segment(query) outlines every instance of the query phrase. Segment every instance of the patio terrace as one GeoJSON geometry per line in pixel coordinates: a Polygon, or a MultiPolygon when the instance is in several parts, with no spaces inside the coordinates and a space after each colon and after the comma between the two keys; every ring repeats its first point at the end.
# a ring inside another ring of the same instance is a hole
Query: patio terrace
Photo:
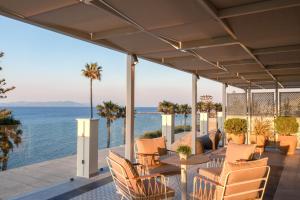
{"type": "MultiPolygon", "coordinates": [[[[39,187],[27,194],[20,195],[11,199],[26,200],[41,200],[45,199],[60,200],[70,199],[83,200],[94,200],[99,199],[103,200],[120,199],[120,197],[116,192],[115,187],[108,171],[106,171],[99,176],[89,180],[77,178],[72,182],[68,181],[69,178],[74,177],[75,174],[74,165],[65,164],[61,165],[59,171],[49,165],[60,163],[67,163],[71,161],[75,163],[75,158],[69,157],[34,165],[28,166],[24,168],[10,170],[21,183],[30,187],[33,182],[33,178],[29,179],[37,171],[37,166],[44,167],[45,171],[50,170],[54,170],[37,183],[35,179],[35,184],[40,184],[39,187]],[[65,177],[60,178],[61,182],[60,184],[54,185],[49,184],[50,181],[60,175],[65,177]],[[25,172],[22,176],[21,172],[25,172]]],[[[278,200],[282,199],[297,200],[300,198],[299,188],[300,174],[300,151],[298,150],[296,154],[292,156],[285,156],[281,154],[274,148],[268,148],[262,157],[269,157],[269,164],[271,167],[271,172],[265,195],[264,200],[278,200]]],[[[171,177],[170,181],[170,185],[176,192],[175,199],[180,199],[180,188],[174,177],[171,177]]],[[[188,180],[192,180],[196,174],[196,170],[202,165],[197,165],[190,168],[189,171],[188,180]]],[[[188,181],[188,192],[192,192],[192,181],[188,181]]],[[[101,155],[101,161],[103,161],[103,157],[107,153],[103,151],[98,155],[101,155]]],[[[12,196],[5,196],[5,193],[0,193],[3,194],[0,198],[7,199],[12,196]]],[[[115,148],[114,151],[121,152],[125,149],[122,148],[115,148]]],[[[1,181],[6,175],[0,175],[1,181]]],[[[105,166],[105,163],[101,163],[101,167],[105,166]]]]}
{"type": "MultiPolygon", "coordinates": [[[[48,0],[42,1],[30,0],[21,2],[17,0],[0,0],[0,14],[18,20],[95,44],[119,51],[127,54],[126,111],[126,134],[125,155],[127,159],[134,161],[134,128],[135,86],[135,68],[138,57],[176,69],[186,72],[191,74],[192,112],[192,151],[196,152],[197,96],[197,82],[200,76],[223,83],[222,99],[223,103],[222,119],[226,119],[227,106],[226,87],[231,85],[245,90],[247,94],[243,97],[246,101],[243,107],[251,124],[251,89],[271,89],[275,91],[273,95],[274,101],[273,117],[280,116],[278,90],[288,88],[300,88],[300,20],[300,2],[293,0],[271,0],[267,1],[247,0],[236,1],[228,0],[196,0],[182,1],[178,0],[150,1],[84,0],[64,0],[58,1],[48,0]]],[[[295,156],[285,157],[271,149],[264,156],[270,156],[271,174],[265,199],[299,199],[299,168],[300,156],[298,151],[295,156]]],[[[111,184],[104,184],[99,180],[78,188],[52,198],[57,199],[71,198],[86,199],[99,199],[117,197],[111,184]]],[[[44,191],[40,191],[23,198],[32,199],[46,198],[44,191]]],[[[47,191],[64,189],[65,184],[49,189],[47,191]]],[[[99,146],[95,145],[94,154],[99,146]]]]}

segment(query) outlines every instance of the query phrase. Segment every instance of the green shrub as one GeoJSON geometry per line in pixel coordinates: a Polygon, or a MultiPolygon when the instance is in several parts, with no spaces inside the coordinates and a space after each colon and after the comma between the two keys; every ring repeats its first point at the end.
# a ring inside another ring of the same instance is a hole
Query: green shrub
{"type": "Polygon", "coordinates": [[[247,131],[247,121],[244,119],[237,118],[233,118],[231,119],[227,119],[224,124],[224,127],[226,132],[231,134],[238,135],[245,134],[247,131]]]}
{"type": "Polygon", "coordinates": [[[295,134],[298,130],[299,124],[297,122],[295,117],[291,117],[281,116],[282,117],[278,117],[274,120],[275,126],[275,130],[279,133],[277,134],[288,136],[295,134]]]}
{"type": "MultiPolygon", "coordinates": [[[[162,136],[162,131],[160,130],[156,130],[154,131],[145,131],[141,137],[139,138],[150,138],[148,139],[160,137],[162,136]]],[[[189,126],[185,126],[179,125],[181,126],[175,126],[174,130],[174,134],[177,134],[185,131],[189,131],[191,130],[191,126],[187,125],[189,126]]]]}
{"type": "Polygon", "coordinates": [[[162,136],[162,134],[161,130],[158,130],[154,131],[148,131],[144,132],[144,134],[140,137],[143,138],[147,138],[148,139],[160,137],[162,136]]]}
{"type": "Polygon", "coordinates": [[[176,152],[179,153],[186,155],[189,155],[187,156],[191,155],[191,147],[187,145],[181,145],[177,148],[176,152]]]}
{"type": "Polygon", "coordinates": [[[190,131],[191,130],[191,126],[187,125],[188,126],[178,125],[180,126],[175,126],[174,130],[174,134],[180,133],[186,131],[190,131]]]}

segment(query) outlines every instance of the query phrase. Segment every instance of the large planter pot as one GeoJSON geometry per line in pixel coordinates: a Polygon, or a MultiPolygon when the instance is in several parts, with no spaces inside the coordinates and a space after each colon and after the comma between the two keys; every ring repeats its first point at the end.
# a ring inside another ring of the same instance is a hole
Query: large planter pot
{"type": "Polygon", "coordinates": [[[261,153],[264,152],[264,149],[266,145],[266,137],[263,135],[251,135],[250,138],[251,144],[256,144],[257,146],[257,151],[261,153]]]}
{"type": "Polygon", "coordinates": [[[244,144],[245,140],[245,135],[243,134],[235,135],[237,134],[230,134],[231,141],[236,144],[244,144]]]}
{"type": "Polygon", "coordinates": [[[297,137],[295,136],[279,136],[280,148],[280,150],[284,153],[288,155],[293,155],[295,152],[297,145],[297,137]]]}

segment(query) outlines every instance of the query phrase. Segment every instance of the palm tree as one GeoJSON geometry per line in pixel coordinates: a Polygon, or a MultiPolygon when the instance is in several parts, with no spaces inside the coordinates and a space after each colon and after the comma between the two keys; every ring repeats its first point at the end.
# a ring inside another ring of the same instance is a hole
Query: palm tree
{"type": "Polygon", "coordinates": [[[90,79],[90,117],[93,118],[93,113],[92,90],[92,84],[93,80],[101,80],[102,72],[102,68],[100,65],[99,67],[97,63],[90,63],[92,64],[87,64],[85,65],[85,69],[82,70],[82,75],[90,79]]]}
{"type": "Polygon", "coordinates": [[[198,104],[195,106],[197,106],[197,110],[200,112],[206,112],[207,109],[206,106],[205,102],[201,101],[196,103],[198,104]]]}
{"type": "Polygon", "coordinates": [[[158,108],[158,112],[161,112],[165,114],[175,114],[175,113],[177,109],[176,110],[176,105],[173,103],[166,101],[162,101],[164,102],[160,102],[158,108]]]}
{"type": "MultiPolygon", "coordinates": [[[[5,171],[7,168],[9,157],[9,152],[13,150],[14,146],[14,145],[18,147],[18,146],[21,142],[21,137],[22,131],[20,128],[21,123],[20,121],[13,118],[11,111],[10,111],[6,109],[1,109],[0,112],[0,170],[5,171]]],[[[5,88],[6,83],[5,79],[1,79],[0,82],[0,98],[7,98],[6,93],[14,89],[15,89],[15,87],[5,88]]],[[[4,56],[4,52],[0,52],[0,58],[4,56]]],[[[2,70],[1,66],[0,70],[2,70]]]]}
{"type": "Polygon", "coordinates": [[[106,148],[109,148],[110,146],[111,129],[111,125],[117,118],[119,107],[119,106],[115,104],[111,101],[107,101],[109,102],[103,102],[103,105],[97,105],[98,115],[104,118],[106,118],[107,122],[106,121],[107,129],[107,144],[106,148]]]}
{"type": "Polygon", "coordinates": [[[126,127],[126,109],[125,105],[123,108],[123,106],[119,106],[118,109],[117,118],[122,118],[123,120],[123,144],[125,144],[126,127]]]}
{"type": "Polygon", "coordinates": [[[216,112],[222,112],[222,104],[220,103],[215,103],[215,107],[214,105],[216,112]]]}
{"type": "Polygon", "coordinates": [[[188,116],[191,112],[191,107],[187,104],[183,104],[179,106],[179,113],[182,114],[183,114],[184,118],[184,132],[186,128],[186,120],[188,116]]]}
{"type": "Polygon", "coordinates": [[[13,118],[10,111],[3,109],[4,110],[0,110],[0,149],[2,153],[1,155],[0,153],[0,162],[1,166],[0,169],[3,171],[7,169],[7,166],[9,158],[9,152],[13,150],[14,146],[14,145],[18,147],[22,140],[21,141],[22,130],[20,129],[20,125],[21,125],[20,121],[13,118]]]}

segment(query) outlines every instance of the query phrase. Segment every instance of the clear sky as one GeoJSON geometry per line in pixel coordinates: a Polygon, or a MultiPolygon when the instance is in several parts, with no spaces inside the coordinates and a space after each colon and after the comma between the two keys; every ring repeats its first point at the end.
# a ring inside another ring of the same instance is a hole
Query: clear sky
{"type": "MultiPolygon", "coordinates": [[[[101,82],[94,82],[94,101],[96,104],[107,100],[111,100],[122,105],[125,105],[126,55],[115,51],[46,30],[37,27],[0,16],[0,48],[5,54],[0,63],[3,68],[2,75],[6,78],[8,85],[13,85],[17,87],[8,97],[4,102],[27,101],[74,101],[84,103],[89,102],[89,83],[87,79],[81,76],[81,70],[87,62],[98,62],[103,68],[103,74],[101,82]]],[[[167,100],[179,103],[191,103],[191,74],[186,73],[140,59],[139,63],[136,67],[136,106],[156,106],[160,100],[167,100]]],[[[221,101],[221,84],[213,81],[202,78],[198,83],[198,95],[208,94],[213,96],[215,101],[221,101]]]]}

